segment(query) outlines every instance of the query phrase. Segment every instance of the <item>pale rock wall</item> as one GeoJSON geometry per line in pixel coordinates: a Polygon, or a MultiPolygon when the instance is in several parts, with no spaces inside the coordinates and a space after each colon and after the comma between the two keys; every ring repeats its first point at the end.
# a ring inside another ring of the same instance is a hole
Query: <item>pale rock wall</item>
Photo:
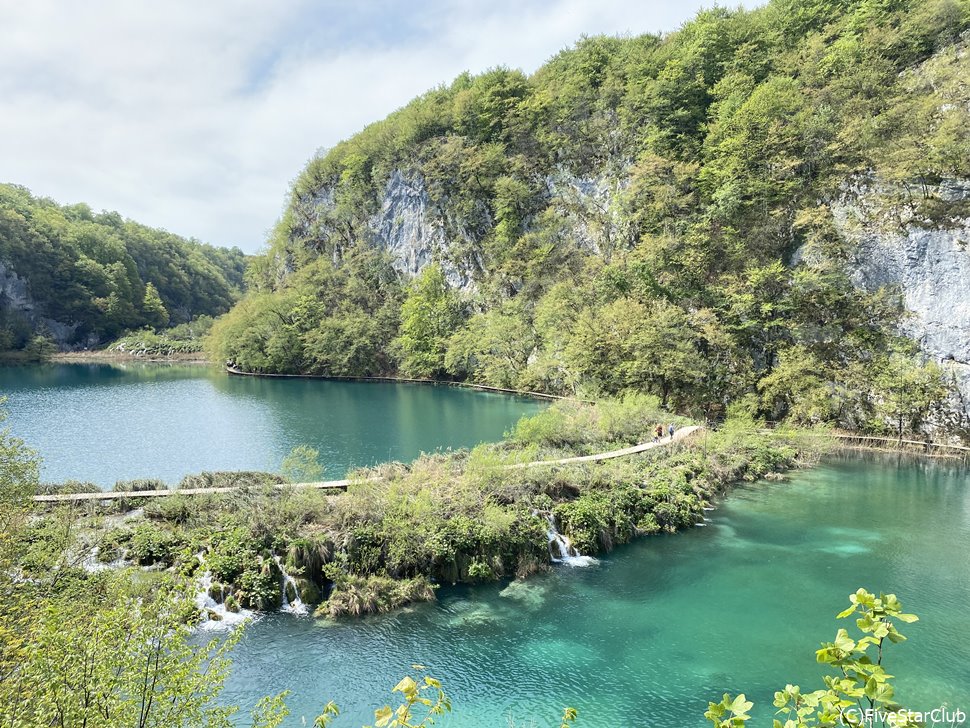
{"type": "MultiPolygon", "coordinates": [[[[460,261],[450,254],[448,230],[457,230],[452,235],[459,237],[464,244],[472,242],[473,235],[462,228],[459,221],[445,219],[446,213],[433,206],[420,173],[395,170],[390,176],[386,185],[379,212],[371,217],[368,226],[372,242],[392,253],[398,270],[413,277],[434,260],[441,264],[450,284],[465,289],[473,288],[475,277],[484,264],[481,260],[460,261]]],[[[608,256],[620,233],[619,215],[614,204],[616,195],[624,184],[613,175],[603,175],[593,178],[578,178],[564,169],[545,179],[549,198],[568,222],[574,237],[583,247],[593,252],[608,256]]],[[[328,204],[329,198],[322,197],[322,204],[328,204]]]]}
{"type": "MultiPolygon", "coordinates": [[[[970,335],[970,218],[938,229],[911,219],[903,225],[889,225],[878,219],[863,204],[843,203],[833,207],[834,218],[842,234],[855,245],[849,269],[855,285],[871,290],[887,285],[898,287],[910,315],[903,325],[904,333],[917,341],[925,352],[953,373],[962,393],[966,411],[970,414],[970,335]]],[[[961,186],[951,182],[950,187],[959,190],[961,186]]]]}

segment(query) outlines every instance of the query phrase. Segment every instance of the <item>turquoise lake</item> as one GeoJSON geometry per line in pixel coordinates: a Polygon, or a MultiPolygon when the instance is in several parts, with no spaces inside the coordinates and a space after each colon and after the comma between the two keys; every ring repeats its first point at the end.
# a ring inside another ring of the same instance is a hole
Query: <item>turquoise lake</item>
{"type": "MultiPolygon", "coordinates": [[[[244,631],[223,699],[248,713],[259,697],[290,689],[288,728],[311,724],[318,708],[331,698],[343,709],[335,728],[373,723],[373,709],[391,700],[390,690],[415,662],[427,665],[453,698],[455,713],[437,725],[461,728],[556,726],[564,705],[580,710],[576,728],[703,727],[705,706],[724,692],[744,692],[756,702],[754,725],[770,725],[772,692],[793,681],[810,690],[822,685],[813,651],[842,625],[834,619],[856,587],[896,592],[921,622],[903,627],[910,640],[887,650],[887,664],[897,680],[899,698],[915,709],[970,706],[970,470],[942,461],[847,456],[792,475],[789,482],[755,483],[734,489],[709,515],[707,524],[677,535],[646,538],[620,548],[586,569],[561,566],[522,583],[440,588],[437,602],[381,617],[335,623],[287,614],[264,615],[244,631]]],[[[54,365],[0,369],[0,392],[7,397],[8,426],[42,453],[45,480],[82,479],[108,486],[120,478],[159,477],[173,483],[187,473],[219,469],[275,470],[294,445],[318,447],[333,478],[352,467],[391,459],[410,460],[421,452],[499,439],[519,417],[543,407],[539,402],[473,391],[416,385],[235,378],[205,367],[137,365],[54,365]]]]}
{"type": "Polygon", "coordinates": [[[550,573],[519,584],[440,589],[439,602],[388,616],[334,624],[285,614],[266,616],[250,626],[237,649],[225,700],[249,710],[258,696],[291,689],[289,727],[312,723],[313,711],[332,698],[343,710],[337,726],[359,726],[373,721],[373,709],[391,700],[390,690],[415,662],[427,665],[453,698],[455,714],[438,725],[474,728],[514,725],[557,726],[563,705],[579,708],[578,728],[670,727],[705,726],[705,706],[726,691],[744,692],[757,703],[753,725],[770,726],[772,693],[792,681],[812,690],[822,686],[813,651],[851,621],[834,619],[856,587],[895,592],[920,621],[903,627],[909,641],[887,648],[886,663],[897,677],[898,697],[914,708],[970,707],[970,479],[966,470],[939,463],[851,458],[795,474],[789,483],[760,483],[735,489],[710,515],[710,523],[678,535],[647,538],[621,548],[588,568],[555,567],[550,573]]]}
{"type": "Polygon", "coordinates": [[[44,481],[83,480],[107,487],[122,479],[160,478],[173,485],[186,474],[217,470],[249,470],[278,471],[283,458],[295,447],[306,444],[318,449],[328,477],[341,478],[349,468],[394,460],[409,461],[426,452],[500,440],[521,416],[538,411],[544,404],[535,400],[446,386],[236,377],[209,366],[122,364],[54,364],[42,366],[0,367],[0,396],[6,396],[7,426],[42,455],[44,481]]]}

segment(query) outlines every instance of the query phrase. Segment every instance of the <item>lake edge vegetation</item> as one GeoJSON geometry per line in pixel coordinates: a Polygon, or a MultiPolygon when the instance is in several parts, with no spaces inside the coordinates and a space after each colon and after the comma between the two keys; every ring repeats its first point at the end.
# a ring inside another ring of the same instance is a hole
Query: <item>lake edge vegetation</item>
{"type": "MultiPolygon", "coordinates": [[[[210,473],[184,478],[179,488],[239,487],[233,494],[175,495],[144,501],[133,499],[52,508],[32,532],[41,544],[53,536],[46,529],[65,519],[74,521],[69,541],[51,549],[73,555],[75,572],[81,560],[153,569],[196,584],[203,573],[210,575],[209,595],[229,609],[274,610],[298,597],[329,617],[384,612],[414,601],[433,599],[436,584],[473,583],[519,578],[546,569],[559,553],[550,553],[550,529],[555,527],[577,552],[595,556],[641,535],[676,532],[702,521],[705,507],[734,482],[758,478],[813,461],[830,443],[824,434],[784,429],[765,434],[759,423],[739,413],[718,429],[636,455],[602,462],[530,467],[526,463],[606,451],[650,440],[658,423],[683,425],[688,421],[662,412],[655,397],[629,394],[626,398],[593,404],[563,401],[519,422],[504,442],[422,457],[410,464],[390,463],[354,471],[348,492],[335,495],[314,489],[278,489],[282,477],[256,473],[210,473]]],[[[288,458],[288,479],[306,482],[320,472],[313,450],[305,448],[288,458]]],[[[118,482],[116,491],[165,489],[160,480],[118,482]]],[[[74,492],[98,490],[91,484],[67,483],[44,492],[74,492]]]]}
{"type": "Polygon", "coordinates": [[[59,350],[95,350],[129,333],[158,349],[184,350],[188,341],[194,341],[192,351],[201,351],[200,339],[211,326],[213,317],[227,312],[242,294],[247,260],[240,249],[209,245],[126,219],[116,212],[94,212],[87,204],[60,205],[47,198],[33,196],[25,187],[0,183],[0,279],[4,293],[0,298],[0,350],[6,361],[43,361],[59,350]]]}
{"type": "MultiPolygon", "coordinates": [[[[158,528],[146,529],[126,540],[142,568],[80,569],[90,554],[75,547],[92,533],[83,519],[92,519],[104,528],[99,548],[113,541],[119,527],[137,531],[160,517],[178,523],[191,503],[177,496],[158,502],[161,512],[134,519],[129,507],[81,512],[60,508],[39,516],[28,497],[37,490],[37,457],[5,430],[0,433],[0,566],[0,714],[26,727],[50,725],[50,715],[60,715],[64,726],[88,719],[105,726],[125,726],[134,710],[145,726],[225,728],[238,724],[237,710],[218,701],[233,649],[243,630],[199,646],[187,629],[200,616],[181,579],[199,575],[186,560],[159,571],[173,552],[171,537],[158,528]]],[[[592,449],[598,450],[642,439],[660,415],[655,400],[641,395],[595,406],[563,402],[519,423],[504,443],[458,454],[467,479],[458,486],[476,486],[502,502],[511,488],[524,486],[506,474],[520,474],[534,497],[528,506],[547,507],[564,533],[597,554],[640,534],[676,531],[696,523],[706,502],[737,480],[748,481],[798,465],[812,464],[828,447],[824,433],[787,430],[766,433],[758,422],[739,414],[703,441],[686,441],[673,450],[658,449],[637,457],[642,469],[606,462],[603,474],[557,470],[544,473],[505,466],[592,449]],[[661,508],[635,506],[629,476],[653,478],[654,487],[646,491],[661,508]],[[550,487],[561,493],[577,488],[571,499],[555,502],[550,487]],[[541,493],[528,484],[543,483],[541,493]]],[[[775,694],[775,706],[805,720],[810,710],[826,721],[841,710],[851,718],[860,705],[896,710],[890,678],[881,662],[883,640],[903,641],[892,621],[914,621],[890,594],[877,597],[860,588],[840,619],[859,609],[863,640],[851,640],[844,630],[819,650],[819,661],[843,671],[844,677],[825,679],[826,689],[803,694],[795,685],[775,694]],[[866,656],[876,648],[879,661],[866,656]]],[[[427,719],[453,710],[441,684],[415,665],[416,677],[406,676],[392,692],[401,696],[400,706],[375,709],[375,724],[429,726],[427,719]]],[[[413,485],[446,471],[454,479],[452,455],[424,457],[409,467],[396,462],[358,473],[359,478],[384,476],[391,492],[404,499],[397,513],[420,514],[424,493],[413,485]]],[[[291,500],[301,494],[264,488],[281,480],[250,473],[238,512],[256,511],[264,529],[298,511],[291,500]]],[[[322,567],[335,577],[333,588],[348,613],[367,612],[366,598],[374,575],[351,577],[346,565],[366,563],[365,549],[354,548],[343,562],[337,557],[322,567]],[[354,583],[337,585],[341,575],[354,583]]],[[[729,697],[710,705],[707,716],[716,726],[744,726],[751,706],[744,696],[729,697]]],[[[252,713],[252,728],[275,728],[288,714],[285,692],[259,700],[252,713]]],[[[302,574],[310,558],[324,559],[319,540],[313,544],[300,534],[281,556],[291,573],[302,574]]],[[[479,554],[452,561],[456,581],[494,580],[495,563],[479,554]]],[[[223,562],[254,546],[239,540],[241,549],[208,552],[202,557],[218,569],[235,568],[223,562]]],[[[381,493],[368,489],[341,516],[372,512],[381,493]]],[[[313,725],[328,726],[340,715],[336,704],[327,703],[313,725]]],[[[293,476],[312,466],[312,452],[301,452],[291,465],[293,476]]],[[[547,534],[541,520],[533,529],[548,558],[547,534]]],[[[560,725],[569,727],[577,720],[577,711],[566,707],[560,725]]],[[[226,481],[196,476],[183,485],[222,484],[226,481]]],[[[214,496],[203,512],[231,507],[214,496]]],[[[119,484],[120,490],[154,486],[157,482],[119,484]]],[[[388,594],[377,594],[376,603],[390,606],[388,594]]],[[[271,606],[277,597],[266,592],[262,606],[271,606]]],[[[400,589],[409,582],[380,577],[400,589]]],[[[355,498],[354,491],[325,500],[355,498]]],[[[194,562],[203,560],[181,549],[194,562]]]]}

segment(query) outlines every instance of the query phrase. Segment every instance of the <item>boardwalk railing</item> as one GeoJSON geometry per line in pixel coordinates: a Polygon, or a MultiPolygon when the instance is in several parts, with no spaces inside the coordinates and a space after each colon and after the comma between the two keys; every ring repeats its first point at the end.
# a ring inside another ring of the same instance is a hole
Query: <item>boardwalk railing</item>
{"type": "MultiPolygon", "coordinates": [[[[51,503],[115,500],[122,499],[162,497],[174,495],[198,495],[235,492],[242,489],[238,485],[209,488],[168,489],[136,491],[101,491],[84,493],[33,495],[34,502],[51,503]]],[[[678,429],[672,437],[667,437],[655,442],[642,443],[628,448],[584,456],[515,464],[506,467],[513,469],[587,462],[597,462],[635,454],[682,440],[703,428],[699,426],[689,426],[678,429]]],[[[380,481],[381,477],[371,477],[365,481],[349,479],[317,482],[275,484],[271,487],[283,490],[302,489],[311,489],[345,491],[353,482],[380,481]]]]}

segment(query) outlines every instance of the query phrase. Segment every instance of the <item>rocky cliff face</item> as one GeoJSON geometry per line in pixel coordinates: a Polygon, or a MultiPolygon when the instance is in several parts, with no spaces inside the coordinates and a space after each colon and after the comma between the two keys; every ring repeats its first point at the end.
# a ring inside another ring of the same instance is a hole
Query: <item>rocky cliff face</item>
{"type": "MultiPolygon", "coordinates": [[[[831,207],[838,230],[853,246],[849,272],[856,285],[873,290],[886,285],[899,288],[910,315],[904,326],[906,334],[918,342],[926,353],[952,372],[962,394],[965,412],[970,416],[970,217],[940,227],[889,206],[870,191],[855,189],[849,197],[831,207]]],[[[371,242],[393,253],[398,270],[413,276],[434,260],[442,264],[451,285],[467,289],[474,285],[475,262],[461,261],[451,255],[454,238],[468,244],[474,238],[432,203],[420,173],[395,170],[387,181],[379,212],[367,221],[371,242]]],[[[546,180],[548,194],[582,247],[607,257],[622,233],[616,202],[623,189],[623,175],[607,175],[586,179],[561,170],[546,180]]],[[[959,202],[970,200],[970,180],[947,182],[933,193],[942,201],[959,202]]],[[[333,204],[332,196],[325,194],[313,200],[318,210],[333,204]]]]}
{"type": "Polygon", "coordinates": [[[58,321],[45,317],[30,294],[27,280],[21,277],[0,260],[0,309],[6,313],[12,313],[20,315],[37,329],[49,333],[58,345],[64,346],[73,339],[77,326],[58,321]]]}
{"type": "MultiPolygon", "coordinates": [[[[870,290],[889,285],[898,287],[910,316],[904,325],[905,333],[917,341],[925,352],[953,373],[962,393],[965,411],[970,415],[970,218],[938,227],[916,218],[896,220],[891,225],[873,206],[856,202],[836,205],[833,211],[838,228],[854,247],[850,270],[854,283],[870,290]]],[[[970,185],[951,184],[943,194],[970,197],[970,185]]]]}
{"type": "Polygon", "coordinates": [[[414,275],[431,262],[445,247],[444,229],[440,220],[433,219],[430,214],[431,203],[422,177],[418,174],[407,176],[400,170],[395,170],[388,181],[380,210],[370,221],[370,228],[377,242],[394,255],[399,271],[414,275]]]}
{"type": "MultiPolygon", "coordinates": [[[[397,270],[412,276],[434,261],[441,264],[451,285],[464,289],[473,288],[475,276],[482,270],[484,262],[477,258],[469,259],[457,251],[478,250],[474,233],[466,229],[462,221],[451,218],[445,204],[444,209],[432,203],[422,176],[418,172],[393,170],[386,184],[379,211],[368,220],[368,235],[370,242],[392,252],[397,270]]],[[[614,202],[617,193],[624,184],[611,174],[592,178],[575,177],[566,170],[561,170],[546,179],[548,197],[555,205],[580,245],[588,250],[608,257],[619,235],[620,221],[614,202]]],[[[332,190],[315,197],[314,204],[318,211],[334,204],[332,190]]],[[[481,213],[488,217],[487,209],[481,213]]]]}

